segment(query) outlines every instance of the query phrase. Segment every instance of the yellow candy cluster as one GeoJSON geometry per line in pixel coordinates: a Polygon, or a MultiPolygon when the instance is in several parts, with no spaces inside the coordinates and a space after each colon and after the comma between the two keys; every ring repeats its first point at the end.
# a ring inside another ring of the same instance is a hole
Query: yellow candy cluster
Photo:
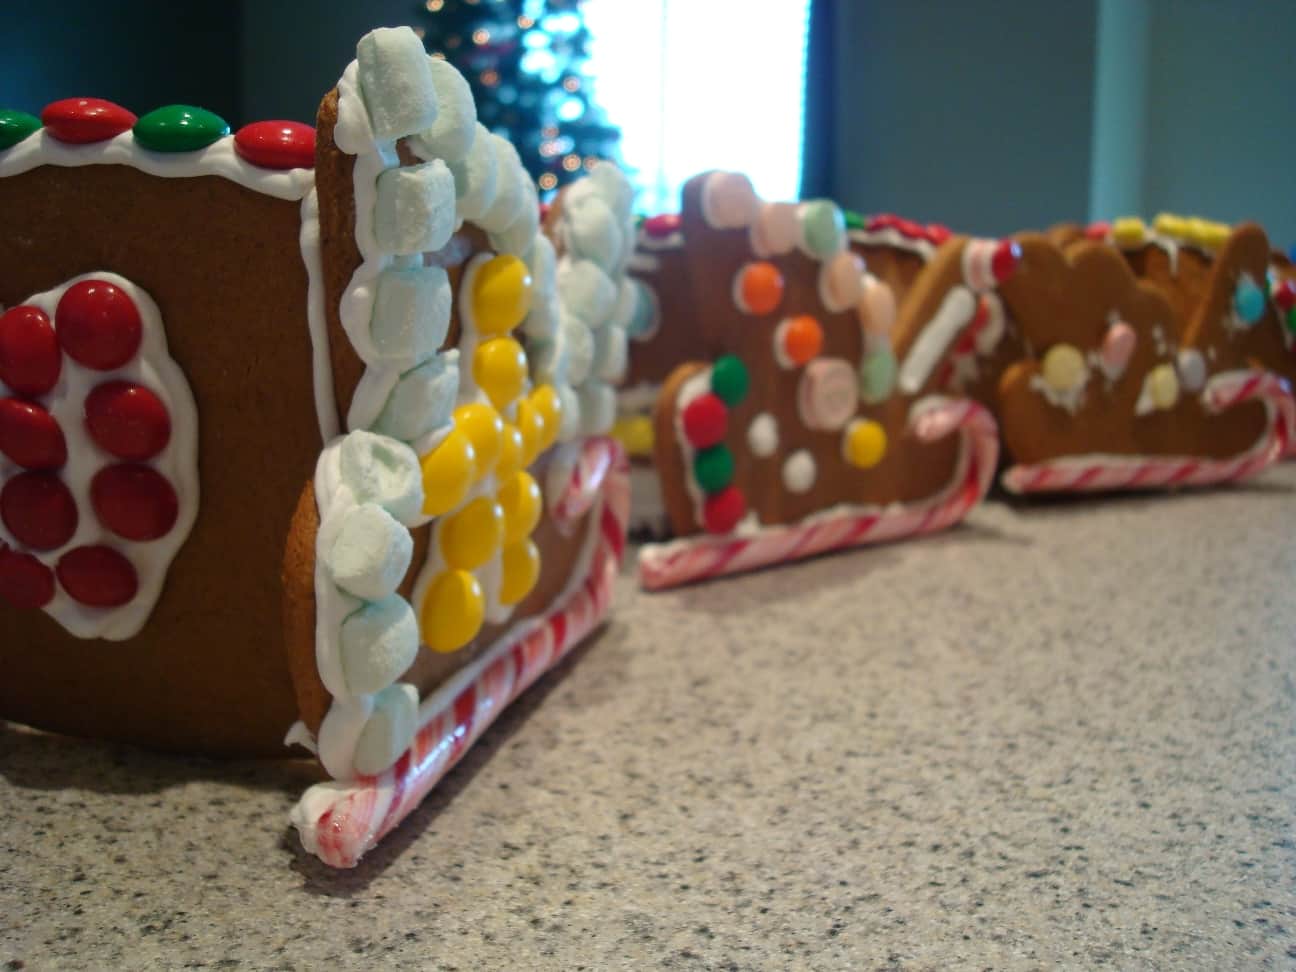
{"type": "Polygon", "coordinates": [[[498,554],[498,601],[507,607],[518,603],[532,590],[539,576],[540,554],[530,536],[541,518],[542,500],[539,486],[526,468],[556,440],[561,420],[561,402],[554,388],[545,384],[525,394],[528,373],[526,353],[510,333],[525,318],[531,304],[531,279],[525,263],[514,256],[496,256],[476,269],[469,298],[475,335],[480,342],[472,353],[472,380],[488,400],[465,403],[454,410],[452,430],[422,460],[425,515],[443,516],[435,535],[444,568],[429,582],[420,609],[421,640],[436,652],[454,652],[477,636],[485,617],[485,594],[475,571],[489,569],[498,554]],[[489,476],[494,480],[486,490],[478,489],[489,476]],[[481,493],[465,503],[474,488],[481,493]]]}
{"type": "MultiPolygon", "coordinates": [[[[1170,213],[1161,213],[1154,219],[1153,229],[1157,234],[1206,249],[1216,249],[1226,242],[1231,232],[1230,226],[1224,223],[1211,221],[1195,217],[1186,217],[1170,213]]],[[[1115,220],[1111,229],[1113,239],[1119,245],[1138,245],[1146,242],[1149,232],[1143,220],[1134,217],[1115,220]]]]}

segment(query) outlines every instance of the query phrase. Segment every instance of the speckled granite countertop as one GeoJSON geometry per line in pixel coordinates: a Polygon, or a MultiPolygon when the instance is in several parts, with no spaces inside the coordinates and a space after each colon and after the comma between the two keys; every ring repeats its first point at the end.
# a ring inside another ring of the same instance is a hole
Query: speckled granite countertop
{"type": "Polygon", "coordinates": [[[1245,488],[1181,496],[985,507],[952,534],[651,597],[623,578],[615,622],[514,706],[403,828],[352,872],[333,873],[300,851],[286,818],[305,777],[294,764],[211,764],[0,728],[0,968],[556,968],[1293,968],[1296,956],[1296,465],[1245,488]]]}

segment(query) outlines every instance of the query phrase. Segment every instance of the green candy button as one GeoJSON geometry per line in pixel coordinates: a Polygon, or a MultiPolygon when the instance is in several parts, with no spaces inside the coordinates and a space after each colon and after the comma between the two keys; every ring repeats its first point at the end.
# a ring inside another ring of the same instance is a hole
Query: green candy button
{"type": "Polygon", "coordinates": [[[828,200],[813,200],[805,204],[802,211],[802,232],[806,249],[820,260],[826,259],[838,252],[845,246],[845,220],[841,211],[834,203],[828,200]]]}
{"type": "Polygon", "coordinates": [[[844,212],[844,221],[847,229],[862,230],[866,228],[866,222],[862,214],[849,210],[844,212]]]}
{"type": "Polygon", "coordinates": [[[711,379],[711,390],[731,408],[738,405],[746,396],[749,386],[749,374],[743,362],[735,355],[725,355],[716,360],[713,365],[711,379]]]}
{"type": "Polygon", "coordinates": [[[224,119],[213,113],[197,107],[182,105],[170,105],[155,110],[139,118],[133,128],[134,139],[147,150],[170,153],[194,151],[207,147],[230,133],[230,128],[224,119]]]}
{"type": "Polygon", "coordinates": [[[734,473],[734,460],[732,454],[726,445],[720,444],[701,450],[694,458],[693,469],[695,478],[704,492],[708,494],[718,493],[731,484],[734,473]]]}
{"type": "Polygon", "coordinates": [[[897,364],[894,353],[890,347],[886,346],[866,354],[860,366],[859,375],[859,393],[861,400],[867,404],[875,404],[888,398],[894,389],[897,373],[897,364]]]}
{"type": "Polygon", "coordinates": [[[1296,334],[1296,306],[1294,306],[1286,312],[1285,323],[1288,330],[1294,334],[1296,334]]]}
{"type": "Polygon", "coordinates": [[[17,144],[42,127],[40,119],[25,112],[8,109],[0,109],[0,150],[7,149],[17,144]]]}

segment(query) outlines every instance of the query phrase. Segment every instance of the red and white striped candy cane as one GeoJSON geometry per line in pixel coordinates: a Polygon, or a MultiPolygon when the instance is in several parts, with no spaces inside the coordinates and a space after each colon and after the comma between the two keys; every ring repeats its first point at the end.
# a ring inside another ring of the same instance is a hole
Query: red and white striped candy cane
{"type": "MultiPolygon", "coordinates": [[[[322,783],[309,788],[290,814],[305,848],[333,867],[351,867],[409,814],[507,706],[601,622],[607,613],[623,553],[629,510],[628,461],[615,441],[601,437],[586,440],[585,449],[605,456],[603,482],[594,486],[598,532],[585,578],[569,596],[545,616],[519,626],[520,636],[500,643],[424,701],[420,711],[420,727],[410,747],[390,769],[374,777],[322,783]]],[[[587,478],[581,488],[591,488],[587,478]]]]}
{"type": "Polygon", "coordinates": [[[599,496],[608,473],[621,451],[620,447],[612,438],[600,437],[586,440],[582,443],[569,443],[558,448],[552,460],[552,467],[549,474],[551,483],[556,478],[565,481],[558,493],[556,501],[550,503],[550,512],[557,525],[564,530],[574,523],[590,509],[599,496]]]}
{"type": "Polygon", "coordinates": [[[1253,370],[1223,372],[1210,380],[1202,392],[1207,411],[1217,413],[1251,400],[1264,403],[1268,419],[1263,433],[1254,445],[1241,454],[1223,459],[1177,456],[1150,456],[1100,455],[1066,456],[1035,464],[1011,466],[1002,476],[1003,487],[1012,493],[1097,492],[1119,490],[1154,489],[1212,485],[1246,479],[1273,464],[1285,454],[1296,435],[1296,404],[1286,381],[1271,373],[1253,370]]]}
{"type": "Polygon", "coordinates": [[[795,524],[762,527],[752,533],[691,536],[666,543],[645,545],[639,555],[640,582],[646,590],[659,590],[705,579],[737,573],[848,547],[890,541],[937,531],[958,522],[983,497],[991,484],[998,457],[998,436],[995,421],[985,408],[970,400],[929,396],[915,403],[911,411],[909,432],[921,442],[930,443],[956,433],[961,436],[961,448],[950,485],[936,496],[917,502],[879,506],[855,506],[812,515],[795,524]]]}

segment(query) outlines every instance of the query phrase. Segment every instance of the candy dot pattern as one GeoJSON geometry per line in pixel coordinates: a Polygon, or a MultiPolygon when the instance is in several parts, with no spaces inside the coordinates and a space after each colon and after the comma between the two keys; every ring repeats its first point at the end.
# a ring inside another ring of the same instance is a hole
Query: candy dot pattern
{"type": "Polygon", "coordinates": [[[462,281],[459,396],[448,435],[422,458],[426,515],[436,516],[433,550],[416,583],[414,594],[422,644],[436,653],[461,651],[477,637],[487,619],[502,620],[529,594],[540,576],[541,552],[530,537],[541,517],[544,503],[536,479],[526,470],[557,441],[563,417],[562,400],[554,387],[545,383],[531,388],[528,355],[511,333],[525,322],[532,305],[532,279],[526,264],[515,256],[482,253],[468,263],[462,281]]]}
{"type": "MultiPolygon", "coordinates": [[[[118,640],[130,637],[147,622],[168,570],[197,513],[197,412],[184,374],[167,353],[164,326],[156,306],[144,290],[112,273],[92,273],[30,298],[0,316],[0,600],[19,610],[44,610],[77,637],[118,640]]],[[[127,120],[106,107],[66,105],[50,114],[70,139],[127,120]]]]}

